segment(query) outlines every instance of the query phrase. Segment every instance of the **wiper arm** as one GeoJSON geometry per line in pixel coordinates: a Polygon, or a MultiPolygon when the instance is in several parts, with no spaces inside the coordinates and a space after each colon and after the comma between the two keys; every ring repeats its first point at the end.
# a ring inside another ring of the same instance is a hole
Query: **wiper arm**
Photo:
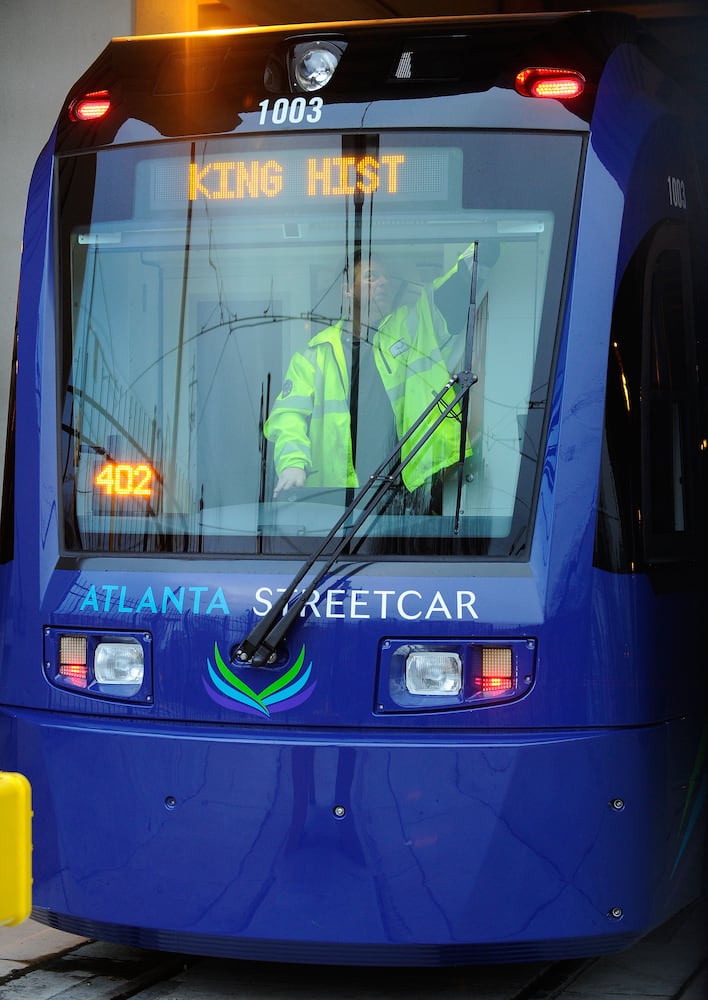
{"type": "MultiPolygon", "coordinates": [[[[470,293],[465,331],[465,357],[464,364],[465,370],[470,370],[472,365],[476,317],[477,284],[478,264],[478,243],[474,242],[472,256],[470,293]]],[[[469,415],[469,399],[465,398],[461,411],[460,447],[457,472],[456,501],[453,529],[455,535],[459,534],[462,503],[462,496],[469,415]]]]}
{"type": "Polygon", "coordinates": [[[466,395],[479,378],[470,371],[463,371],[451,377],[358,492],[318,547],[298,571],[284,592],[243,641],[232,650],[232,660],[259,666],[267,664],[274,655],[278,646],[311,597],[315,589],[364,522],[381,501],[401,473],[457,405],[466,405],[466,395]],[[285,609],[300,583],[323,554],[346,521],[360,506],[375,485],[375,490],[313,578],[289,608],[285,609]],[[400,456],[391,470],[384,475],[386,469],[400,453],[402,448],[437,408],[437,417],[404,458],[400,456]],[[441,406],[446,393],[456,384],[461,388],[453,400],[441,406]]]}

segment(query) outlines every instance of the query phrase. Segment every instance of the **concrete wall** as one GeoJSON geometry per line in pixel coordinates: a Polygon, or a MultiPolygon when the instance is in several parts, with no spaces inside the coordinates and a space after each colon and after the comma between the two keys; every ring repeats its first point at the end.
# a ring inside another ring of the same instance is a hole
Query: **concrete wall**
{"type": "Polygon", "coordinates": [[[0,0],[0,221],[0,460],[4,454],[7,402],[25,202],[30,178],[36,157],[47,139],[69,88],[99,53],[112,36],[131,34],[134,28],[133,0],[0,0]]]}

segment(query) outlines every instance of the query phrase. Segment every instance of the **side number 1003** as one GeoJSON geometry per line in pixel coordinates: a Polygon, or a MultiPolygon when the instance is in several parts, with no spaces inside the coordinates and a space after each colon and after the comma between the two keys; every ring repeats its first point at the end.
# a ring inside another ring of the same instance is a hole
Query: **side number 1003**
{"type": "Polygon", "coordinates": [[[686,190],[684,181],[678,177],[668,176],[667,178],[669,201],[669,206],[677,208],[686,209],[687,205],[686,190]]]}

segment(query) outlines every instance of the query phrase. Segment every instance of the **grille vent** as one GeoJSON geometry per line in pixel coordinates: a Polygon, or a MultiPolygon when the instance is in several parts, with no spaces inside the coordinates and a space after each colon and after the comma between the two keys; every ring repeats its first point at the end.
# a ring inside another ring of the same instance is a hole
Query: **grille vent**
{"type": "Polygon", "coordinates": [[[393,79],[400,82],[445,81],[460,79],[463,74],[466,38],[449,38],[417,40],[411,45],[403,47],[400,51],[393,70],[393,79]]]}

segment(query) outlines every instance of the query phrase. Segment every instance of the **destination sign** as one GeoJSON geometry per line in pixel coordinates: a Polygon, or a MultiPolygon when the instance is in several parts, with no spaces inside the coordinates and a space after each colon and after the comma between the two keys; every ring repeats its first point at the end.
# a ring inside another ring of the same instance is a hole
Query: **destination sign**
{"type": "Polygon", "coordinates": [[[139,177],[144,169],[150,172],[149,187],[151,208],[158,210],[184,205],[185,201],[211,204],[288,202],[374,196],[391,201],[445,200],[449,197],[452,177],[461,177],[461,153],[459,149],[422,148],[362,154],[333,154],[308,150],[280,151],[271,155],[260,152],[241,156],[215,156],[188,162],[174,160],[151,161],[138,166],[139,177]]]}
{"type": "MultiPolygon", "coordinates": [[[[396,194],[399,189],[400,169],[404,166],[406,158],[402,153],[378,156],[341,156],[309,157],[306,162],[306,189],[303,193],[310,197],[333,197],[358,193],[371,194],[381,189],[388,194],[396,194]]],[[[202,166],[189,164],[189,200],[241,200],[261,197],[276,198],[283,192],[288,164],[273,158],[266,160],[224,160],[202,166]]]]}

